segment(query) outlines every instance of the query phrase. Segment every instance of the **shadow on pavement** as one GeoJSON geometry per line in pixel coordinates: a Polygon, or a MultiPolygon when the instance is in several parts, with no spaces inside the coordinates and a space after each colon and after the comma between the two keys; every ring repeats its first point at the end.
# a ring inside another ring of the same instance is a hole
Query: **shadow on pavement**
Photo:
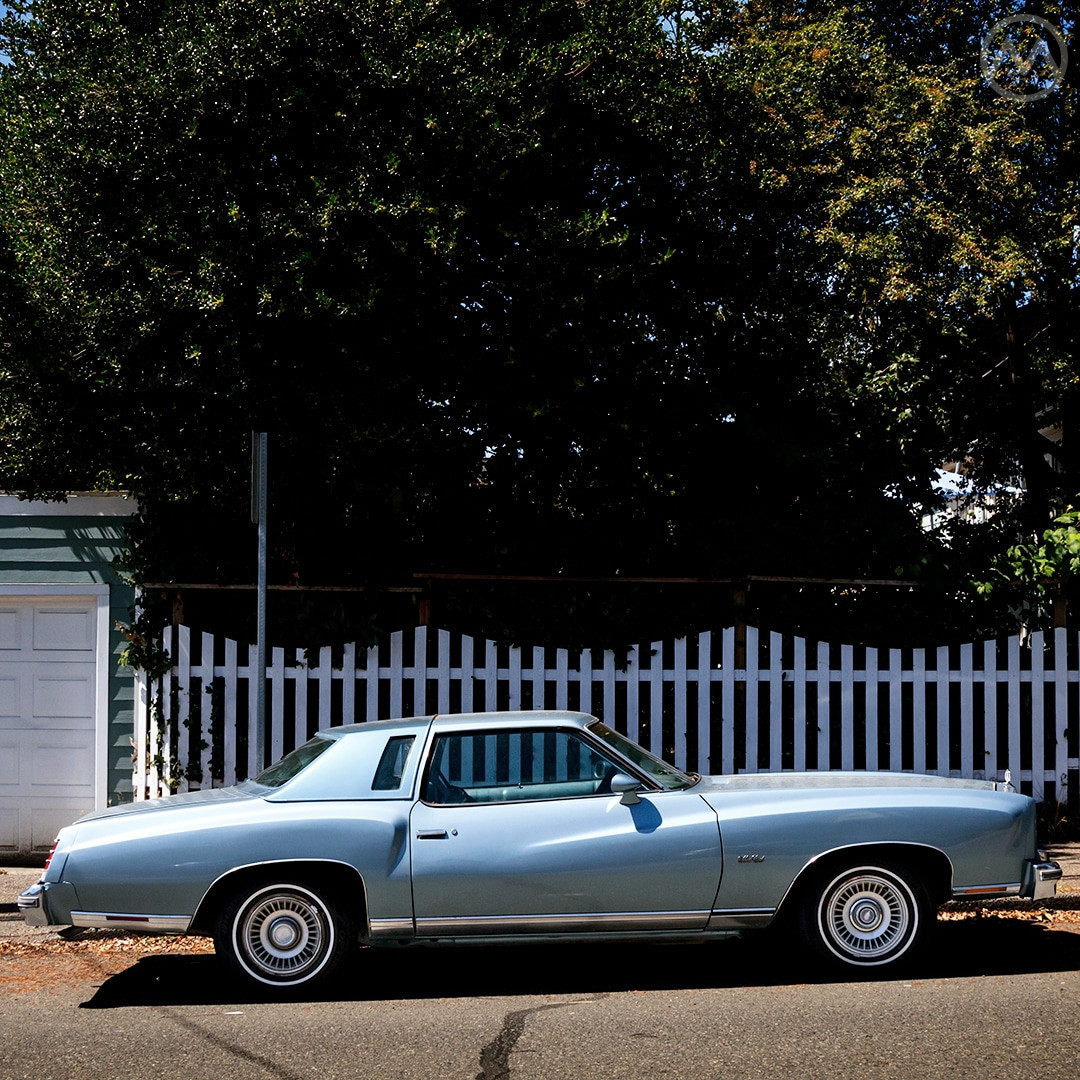
{"type": "MultiPolygon", "coordinates": [[[[861,974],[828,972],[812,966],[779,935],[760,933],[746,939],[705,944],[599,944],[363,950],[350,974],[315,995],[301,988],[286,998],[269,990],[264,994],[225,978],[213,955],[152,955],[107,979],[83,1009],[323,1000],[351,1001],[552,994],[616,993],[632,991],[701,989],[852,981],[861,974]]],[[[1058,972],[1080,970],[1080,935],[1029,921],[988,918],[937,924],[924,958],[903,971],[889,974],[868,972],[864,981],[903,981],[1058,972]]]]}

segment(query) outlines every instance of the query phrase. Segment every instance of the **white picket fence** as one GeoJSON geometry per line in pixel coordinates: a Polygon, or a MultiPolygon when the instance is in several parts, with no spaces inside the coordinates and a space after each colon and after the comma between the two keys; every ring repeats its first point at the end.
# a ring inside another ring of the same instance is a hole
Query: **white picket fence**
{"type": "MultiPolygon", "coordinates": [[[[1037,799],[1064,802],[1079,780],[1080,636],[1063,628],[1053,632],[935,649],[878,649],[810,642],[793,636],[736,627],[632,648],[624,655],[502,645],[425,627],[394,633],[381,647],[322,649],[311,663],[285,649],[273,648],[266,672],[266,760],[273,761],[323,727],[397,716],[506,709],[567,708],[593,713],[685,770],[720,773],[792,770],[880,769],[1000,780],[1008,769],[1013,783],[1037,799]]],[[[138,680],[134,778],[136,800],[201,786],[223,786],[255,774],[255,648],[179,626],[165,631],[174,669],[154,685],[144,676],[138,680]]]]}

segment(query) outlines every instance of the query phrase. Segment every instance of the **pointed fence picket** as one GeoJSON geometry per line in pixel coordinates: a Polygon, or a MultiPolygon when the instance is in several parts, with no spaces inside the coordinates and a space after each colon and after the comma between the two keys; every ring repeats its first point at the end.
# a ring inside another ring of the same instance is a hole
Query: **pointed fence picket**
{"type": "MultiPolygon", "coordinates": [[[[376,647],[323,648],[310,657],[281,647],[272,649],[265,674],[268,762],[276,759],[324,727],[391,717],[447,712],[553,708],[591,712],[684,770],[718,773],[850,769],[926,772],[952,776],[1001,779],[1005,774],[1038,800],[1075,801],[1080,777],[1078,715],[1080,636],[1067,630],[934,649],[882,649],[837,645],[743,627],[630,647],[625,653],[508,646],[423,627],[393,633],[376,647]]],[[[172,671],[153,685],[141,674],[136,698],[135,799],[198,787],[228,785],[259,772],[255,754],[255,648],[180,626],[167,629],[164,643],[174,660],[172,671]]]]}

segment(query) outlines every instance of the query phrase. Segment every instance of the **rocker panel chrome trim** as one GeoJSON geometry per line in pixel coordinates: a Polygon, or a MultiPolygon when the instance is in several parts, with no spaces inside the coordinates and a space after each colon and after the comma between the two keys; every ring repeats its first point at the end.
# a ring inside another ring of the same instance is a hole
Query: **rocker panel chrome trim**
{"type": "Polygon", "coordinates": [[[417,936],[430,937],[500,934],[509,931],[532,933],[566,933],[570,932],[593,933],[659,930],[703,931],[710,914],[706,911],[680,912],[630,912],[599,914],[589,913],[576,914],[430,918],[416,920],[417,936]]]}
{"type": "Polygon", "coordinates": [[[144,915],[132,913],[116,913],[71,911],[72,926],[92,928],[124,929],[149,933],[164,933],[185,934],[191,922],[191,915],[144,915]]]}
{"type": "Polygon", "coordinates": [[[746,909],[729,909],[713,911],[708,924],[708,929],[731,929],[752,928],[764,926],[771,922],[775,914],[775,908],[748,908],[746,909]]]}
{"type": "Polygon", "coordinates": [[[401,918],[370,919],[369,924],[370,937],[375,938],[389,938],[412,937],[414,929],[412,917],[401,918]]]}
{"type": "Polygon", "coordinates": [[[989,897],[994,896],[1015,896],[1021,893],[1021,883],[1001,883],[970,886],[954,887],[952,891],[953,898],[958,900],[983,896],[989,897]]]}

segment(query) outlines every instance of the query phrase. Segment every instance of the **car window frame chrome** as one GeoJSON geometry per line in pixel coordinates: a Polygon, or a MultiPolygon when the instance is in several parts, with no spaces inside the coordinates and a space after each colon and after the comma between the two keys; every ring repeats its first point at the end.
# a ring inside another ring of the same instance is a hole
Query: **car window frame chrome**
{"type": "MultiPolygon", "coordinates": [[[[457,810],[474,807],[529,803],[546,803],[582,799],[611,798],[613,793],[570,794],[545,798],[541,797],[455,803],[429,802],[423,797],[428,785],[429,772],[434,762],[434,753],[440,738],[454,737],[486,736],[495,733],[492,728],[478,727],[466,727],[437,730],[433,724],[424,751],[423,764],[417,771],[418,784],[415,801],[434,808],[451,807],[457,810]]],[[[602,740],[593,735],[588,726],[579,726],[571,723],[531,725],[524,719],[519,726],[499,728],[498,733],[564,733],[577,737],[600,756],[642,783],[641,793],[666,790],[602,740]]]]}
{"type": "Polygon", "coordinates": [[[597,718],[593,718],[591,723],[583,730],[592,740],[605,748],[607,754],[614,754],[630,766],[629,773],[634,776],[645,778],[651,790],[664,791],[678,791],[689,790],[699,782],[702,777],[697,773],[688,773],[656,756],[623,734],[597,718]],[[686,784],[673,787],[668,787],[661,783],[634,761],[619,751],[618,747],[611,744],[592,730],[598,725],[614,734],[620,739],[625,740],[647,756],[661,762],[665,767],[673,770],[687,781],[686,784]]]}

